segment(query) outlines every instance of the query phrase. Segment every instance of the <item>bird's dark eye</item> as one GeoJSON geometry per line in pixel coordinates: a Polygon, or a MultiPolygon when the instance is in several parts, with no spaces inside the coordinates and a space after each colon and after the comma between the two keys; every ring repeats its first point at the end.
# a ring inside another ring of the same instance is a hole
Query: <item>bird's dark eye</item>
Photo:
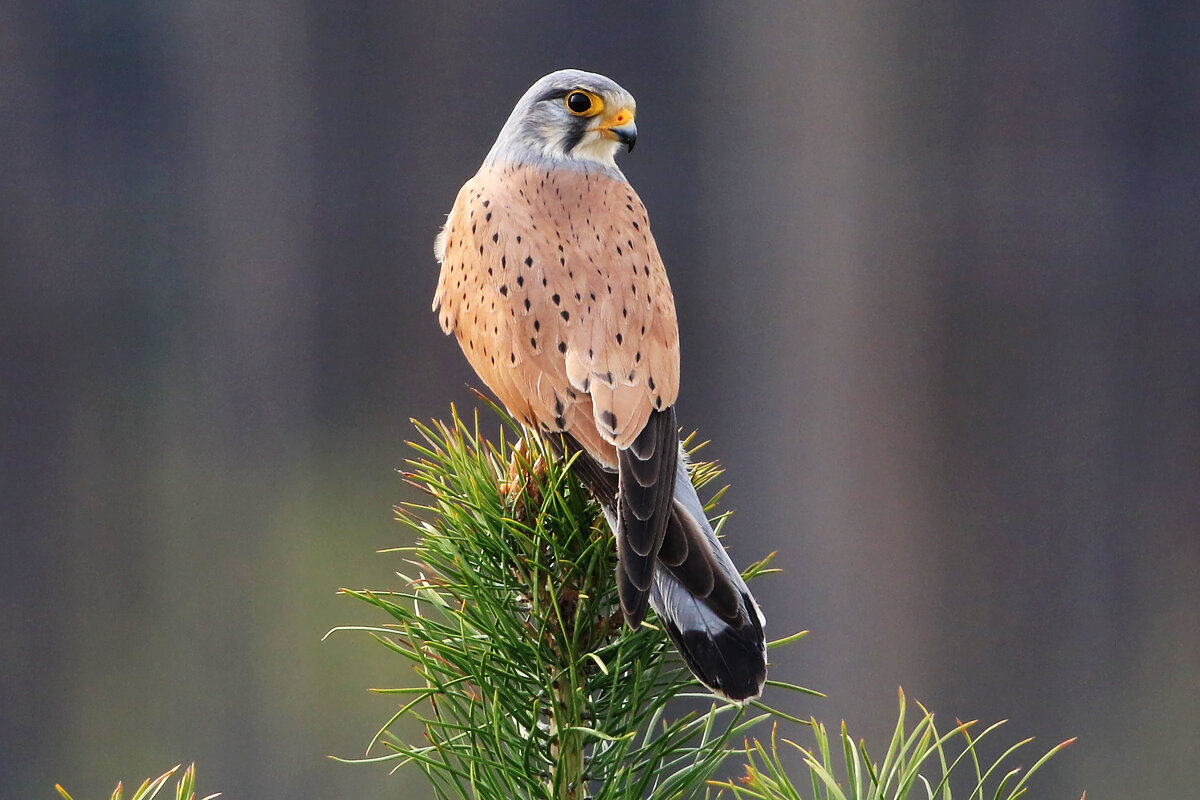
{"type": "Polygon", "coordinates": [[[573,91],[567,95],[565,102],[570,112],[579,115],[585,115],[593,108],[593,101],[592,96],[581,91],[573,91]]]}
{"type": "Polygon", "coordinates": [[[566,103],[570,111],[577,114],[581,114],[585,113],[590,109],[592,104],[591,100],[586,94],[577,91],[569,94],[566,99],[566,103]]]}

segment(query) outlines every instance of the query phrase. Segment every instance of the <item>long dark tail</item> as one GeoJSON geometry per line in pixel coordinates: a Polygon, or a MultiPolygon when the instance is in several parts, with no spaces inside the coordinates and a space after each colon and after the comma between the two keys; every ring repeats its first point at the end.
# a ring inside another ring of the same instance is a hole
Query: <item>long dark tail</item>
{"type": "Polygon", "coordinates": [[[660,562],[651,595],[651,603],[693,673],[703,683],[715,692],[732,700],[744,701],[761,695],[767,669],[764,631],[765,619],[750,591],[710,525],[688,474],[684,455],[681,451],[676,481],[674,512],[667,537],[683,534],[689,546],[689,559],[698,549],[714,573],[713,590],[706,597],[692,590],[673,568],[660,562]]]}
{"type": "Polygon", "coordinates": [[[618,542],[618,584],[627,621],[636,627],[644,617],[647,603],[652,606],[693,674],[712,691],[731,700],[744,701],[759,696],[766,676],[765,620],[754,598],[709,523],[688,474],[685,456],[678,444],[673,412],[669,408],[648,423],[645,433],[658,441],[652,446],[643,441],[622,452],[619,474],[604,469],[568,436],[561,440],[571,452],[580,451],[574,463],[575,471],[599,501],[618,542]],[[669,505],[663,506],[663,497],[646,485],[652,460],[669,465],[671,472],[659,473],[658,487],[670,489],[669,505]],[[654,514],[646,514],[644,509],[664,509],[665,524],[654,514]],[[669,446],[660,431],[669,425],[669,446]],[[670,457],[663,451],[670,446],[670,457]]]}

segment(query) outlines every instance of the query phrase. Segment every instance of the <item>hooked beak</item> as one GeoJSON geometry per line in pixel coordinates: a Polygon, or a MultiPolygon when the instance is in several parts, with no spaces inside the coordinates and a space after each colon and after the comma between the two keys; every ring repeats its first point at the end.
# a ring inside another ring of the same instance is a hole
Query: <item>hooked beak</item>
{"type": "Polygon", "coordinates": [[[614,114],[604,119],[597,127],[602,136],[615,140],[625,147],[627,151],[631,152],[635,146],[637,135],[637,130],[634,120],[634,112],[628,108],[622,108],[614,114]]]}

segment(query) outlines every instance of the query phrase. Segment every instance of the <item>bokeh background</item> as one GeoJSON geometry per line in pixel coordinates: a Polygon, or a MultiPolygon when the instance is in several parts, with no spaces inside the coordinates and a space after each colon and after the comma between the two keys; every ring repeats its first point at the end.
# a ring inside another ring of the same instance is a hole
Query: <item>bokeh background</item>
{"type": "Polygon", "coordinates": [[[436,278],[431,242],[461,183],[474,172],[516,99],[539,75],[566,65],[606,72],[639,98],[639,149],[621,163],[647,204],[676,294],[683,340],[682,424],[699,429],[728,470],[731,550],[741,564],[776,549],[787,574],[757,587],[775,636],[806,627],[812,637],[778,655],[772,676],[826,690],[828,700],[768,698],[882,742],[894,718],[897,685],[949,719],[1009,719],[1007,741],[1036,734],[1039,747],[1080,736],[1035,783],[1038,797],[1186,797],[1194,793],[1200,730],[1200,5],[1190,2],[662,3],[137,2],[7,0],[0,16],[0,798],[50,797],[56,780],[82,798],[195,759],[203,788],[231,798],[421,797],[420,776],[334,763],[326,755],[356,756],[395,705],[364,690],[408,681],[408,673],[366,638],[320,638],[332,626],[380,621],[336,588],[391,585],[397,561],[374,550],[406,541],[390,505],[413,497],[398,477],[412,418],[445,415],[451,402],[471,406],[469,367],[428,309],[436,278]]]}

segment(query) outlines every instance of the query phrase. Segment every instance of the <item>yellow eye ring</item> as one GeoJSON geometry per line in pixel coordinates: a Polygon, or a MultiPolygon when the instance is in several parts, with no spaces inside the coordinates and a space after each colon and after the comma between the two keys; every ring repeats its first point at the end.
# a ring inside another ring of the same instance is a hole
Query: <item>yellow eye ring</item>
{"type": "Polygon", "coordinates": [[[595,93],[580,89],[576,89],[568,93],[564,98],[564,103],[571,114],[583,117],[592,117],[604,112],[604,101],[595,93]]]}

